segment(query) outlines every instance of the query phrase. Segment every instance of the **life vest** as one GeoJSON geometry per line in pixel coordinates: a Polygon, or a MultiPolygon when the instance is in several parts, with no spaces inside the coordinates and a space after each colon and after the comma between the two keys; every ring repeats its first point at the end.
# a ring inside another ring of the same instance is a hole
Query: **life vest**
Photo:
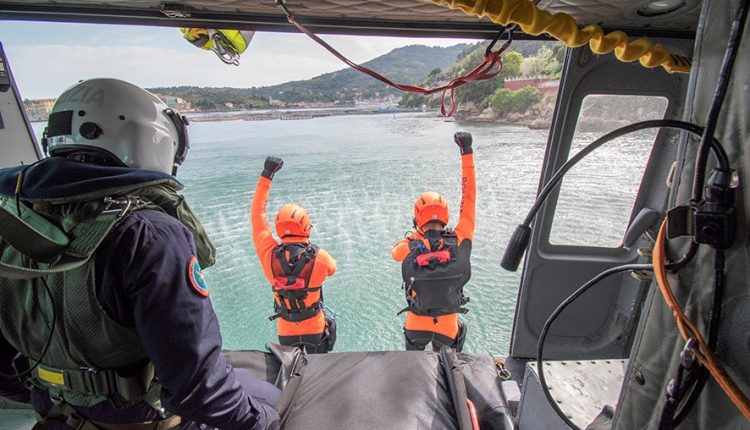
{"type": "MultiPolygon", "coordinates": [[[[155,408],[160,408],[160,385],[155,378],[153,366],[143,348],[135,328],[122,325],[108,316],[99,303],[95,281],[95,252],[111,231],[136,209],[161,210],[181,220],[193,232],[202,262],[210,266],[215,251],[198,220],[177,192],[182,187],[173,178],[123,169],[109,171],[100,166],[89,169],[53,157],[31,168],[28,175],[53,181],[66,171],[73,177],[87,177],[97,191],[80,188],[76,191],[53,196],[44,195],[50,190],[42,180],[26,187],[23,198],[17,200],[2,185],[22,173],[13,168],[0,171],[0,288],[0,312],[4,316],[0,321],[3,337],[31,363],[40,362],[29,376],[29,383],[48,392],[50,397],[74,406],[92,406],[107,400],[117,408],[143,401],[155,408]],[[50,337],[49,328],[54,314],[54,335],[50,337]]],[[[72,183],[66,185],[68,190],[79,186],[72,183]]]]}
{"type": "Polygon", "coordinates": [[[308,306],[304,303],[310,292],[320,291],[321,287],[309,287],[310,280],[318,249],[315,245],[309,244],[287,243],[274,248],[271,259],[271,267],[274,278],[272,284],[275,300],[274,306],[275,314],[269,317],[270,320],[280,318],[292,322],[298,322],[315,317],[322,309],[322,292],[319,296],[319,299],[308,306]]]}
{"type": "Polygon", "coordinates": [[[410,311],[418,315],[435,317],[443,315],[469,312],[462,306],[469,302],[469,298],[465,297],[463,293],[463,287],[469,281],[471,273],[469,260],[471,249],[471,241],[463,241],[459,247],[457,237],[453,231],[445,229],[441,234],[440,244],[433,249],[428,249],[420,238],[409,242],[410,252],[402,263],[402,274],[406,298],[408,306],[400,312],[410,311]]]}

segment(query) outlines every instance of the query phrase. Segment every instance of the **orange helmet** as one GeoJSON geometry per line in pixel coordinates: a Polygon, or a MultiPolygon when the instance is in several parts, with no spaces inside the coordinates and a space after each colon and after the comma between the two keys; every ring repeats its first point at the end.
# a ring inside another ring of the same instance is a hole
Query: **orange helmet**
{"type": "Polygon", "coordinates": [[[438,221],[447,226],[449,218],[449,211],[447,202],[445,198],[436,192],[425,192],[416,200],[414,207],[414,220],[415,228],[420,229],[426,224],[432,221],[438,221]]]}
{"type": "Polygon", "coordinates": [[[285,204],[279,211],[276,217],[275,224],[277,234],[281,239],[288,236],[299,237],[309,237],[312,226],[310,222],[309,216],[306,210],[298,205],[294,204],[285,204]]]}

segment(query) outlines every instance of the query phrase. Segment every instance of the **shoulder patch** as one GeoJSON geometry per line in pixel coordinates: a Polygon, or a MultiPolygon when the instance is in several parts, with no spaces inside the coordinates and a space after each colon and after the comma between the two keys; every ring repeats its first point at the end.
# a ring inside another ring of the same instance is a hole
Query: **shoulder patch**
{"type": "Polygon", "coordinates": [[[201,268],[196,256],[192,256],[189,261],[187,266],[188,276],[191,285],[196,292],[202,296],[205,297],[209,296],[209,292],[206,284],[201,272],[201,268]]]}

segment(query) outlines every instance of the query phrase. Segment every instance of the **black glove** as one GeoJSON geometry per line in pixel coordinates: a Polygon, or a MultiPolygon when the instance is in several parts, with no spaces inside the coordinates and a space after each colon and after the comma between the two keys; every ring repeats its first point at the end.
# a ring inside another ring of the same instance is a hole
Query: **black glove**
{"type": "Polygon", "coordinates": [[[454,140],[460,149],[461,155],[469,154],[473,153],[472,146],[472,135],[467,132],[456,132],[454,135],[454,140]]]}
{"type": "Polygon", "coordinates": [[[265,161],[264,168],[260,175],[268,178],[272,180],[275,173],[281,169],[283,165],[283,160],[280,158],[272,156],[268,156],[265,161]]]}

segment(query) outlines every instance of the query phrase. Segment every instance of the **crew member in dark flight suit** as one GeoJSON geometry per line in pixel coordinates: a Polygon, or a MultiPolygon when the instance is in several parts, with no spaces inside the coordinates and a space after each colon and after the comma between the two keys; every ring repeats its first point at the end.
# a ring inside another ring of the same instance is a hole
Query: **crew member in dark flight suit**
{"type": "Polygon", "coordinates": [[[281,394],[277,388],[243,369],[232,369],[222,353],[222,337],[200,268],[213,264],[215,250],[199,221],[177,192],[183,187],[173,176],[188,152],[187,120],[148,92],[132,84],[114,79],[94,79],[74,84],[59,97],[50,116],[44,140],[51,156],[36,164],[0,170],[0,197],[5,197],[3,205],[21,203],[3,215],[38,216],[37,222],[51,222],[71,240],[57,259],[28,248],[27,230],[5,222],[0,227],[0,290],[0,370],[7,374],[22,374],[28,390],[20,380],[0,379],[0,396],[30,403],[43,419],[42,428],[125,430],[160,430],[195,427],[249,430],[278,429],[279,417],[273,406],[281,394]],[[53,273],[20,280],[15,271],[20,266],[28,270],[47,269],[53,273]],[[78,267],[62,269],[63,260],[79,257],[78,267]],[[28,258],[36,252],[38,260],[28,258]]]}
{"type": "Polygon", "coordinates": [[[254,243],[264,274],[273,288],[275,314],[270,318],[278,320],[277,332],[280,344],[304,348],[307,353],[327,353],[333,349],[336,338],[336,328],[335,319],[324,316],[322,287],[325,280],[336,272],[336,261],[324,250],[310,243],[309,238],[312,226],[307,210],[295,204],[286,204],[279,211],[275,219],[275,226],[280,243],[274,237],[266,216],[266,207],[274,174],[281,169],[283,162],[280,158],[268,156],[254,193],[251,206],[251,219],[254,243]]]}
{"type": "Polygon", "coordinates": [[[413,223],[416,230],[397,243],[392,250],[392,259],[402,262],[402,275],[407,299],[406,318],[404,329],[407,350],[423,350],[430,341],[436,351],[443,345],[462,351],[467,327],[458,320],[457,313],[467,312],[462,306],[469,300],[463,295],[463,288],[470,278],[470,259],[475,223],[476,185],[471,134],[459,131],[453,138],[460,149],[462,172],[461,186],[462,192],[459,221],[454,230],[447,229],[449,212],[446,199],[438,193],[426,192],[415,201],[413,223]]]}

